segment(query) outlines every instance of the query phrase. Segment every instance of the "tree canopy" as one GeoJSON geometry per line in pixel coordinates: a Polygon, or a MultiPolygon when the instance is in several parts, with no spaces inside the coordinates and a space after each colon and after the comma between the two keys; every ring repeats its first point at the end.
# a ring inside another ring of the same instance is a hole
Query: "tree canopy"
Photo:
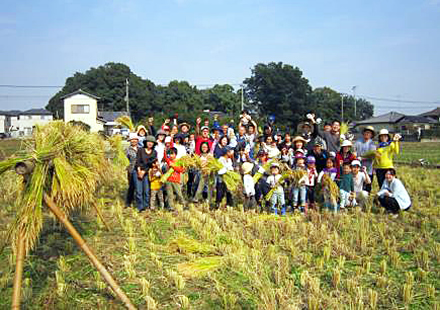
{"type": "MultiPolygon", "coordinates": [[[[193,122],[205,110],[218,111],[230,116],[238,117],[241,107],[241,89],[236,90],[229,84],[218,84],[206,89],[199,89],[186,81],[172,81],[166,86],[156,85],[151,81],[134,74],[126,64],[110,62],[96,68],[91,68],[84,73],[77,72],[66,80],[65,86],[55,96],[51,98],[46,108],[60,118],[63,118],[63,102],[60,98],[79,89],[89,92],[100,97],[98,109],[102,111],[126,111],[125,94],[127,77],[129,81],[129,101],[131,116],[136,122],[151,116],[162,118],[168,118],[177,113],[180,119],[193,122]]],[[[341,94],[328,87],[312,89],[307,79],[299,68],[288,64],[271,62],[267,64],[260,63],[254,66],[250,77],[244,80],[244,96],[246,108],[260,116],[274,115],[278,126],[282,128],[295,128],[298,122],[304,119],[305,114],[312,111],[324,120],[341,119],[341,94]]],[[[344,120],[351,120],[364,119],[373,116],[373,107],[368,101],[361,99],[356,99],[357,111],[355,118],[354,111],[354,98],[347,95],[344,99],[344,120]]]]}

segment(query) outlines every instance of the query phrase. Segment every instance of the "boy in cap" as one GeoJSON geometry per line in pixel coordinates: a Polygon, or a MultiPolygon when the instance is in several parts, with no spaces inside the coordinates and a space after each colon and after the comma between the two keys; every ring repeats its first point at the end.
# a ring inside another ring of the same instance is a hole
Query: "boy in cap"
{"type": "Polygon", "coordinates": [[[278,214],[278,205],[282,206],[281,207],[281,215],[284,215],[286,211],[285,202],[284,190],[282,185],[278,184],[281,178],[279,163],[272,163],[270,168],[271,174],[267,179],[267,183],[269,184],[270,188],[275,189],[270,199],[271,210],[274,214],[278,214]]]}
{"type": "Polygon", "coordinates": [[[371,185],[371,180],[367,172],[367,167],[363,166],[361,166],[361,162],[359,160],[355,160],[351,162],[353,178],[354,188],[354,192],[356,197],[356,201],[358,201],[360,205],[365,205],[365,203],[368,198],[369,192],[365,190],[364,189],[366,185],[371,185]]]}

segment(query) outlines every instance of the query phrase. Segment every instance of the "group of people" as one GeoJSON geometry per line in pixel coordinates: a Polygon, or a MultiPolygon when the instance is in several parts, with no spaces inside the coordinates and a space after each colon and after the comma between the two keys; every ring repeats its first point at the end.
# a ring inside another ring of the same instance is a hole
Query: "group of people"
{"type": "Polygon", "coordinates": [[[221,125],[216,116],[211,126],[211,120],[198,118],[194,127],[185,122],[179,123],[177,118],[167,119],[157,132],[150,117],[147,126],[138,126],[137,131],[129,135],[130,144],[126,152],[130,163],[127,169],[129,187],[126,202],[128,207],[135,201],[139,211],[161,208],[174,209],[176,201],[186,207],[189,202],[196,203],[206,200],[215,208],[219,208],[225,197],[227,206],[233,206],[241,196],[245,209],[259,209],[282,214],[295,210],[306,213],[309,208],[322,207],[336,212],[348,207],[361,206],[371,197],[372,183],[376,178],[379,188],[375,200],[388,211],[394,214],[411,207],[411,199],[402,182],[397,178],[393,162],[394,155],[398,154],[400,135],[392,135],[385,129],[379,130],[377,143],[373,140],[377,133],[373,127],[364,128],[360,139],[353,143],[351,134],[341,134],[341,123],[336,120],[320,129],[320,120],[310,113],[298,127],[296,136],[291,136],[289,132],[282,133],[275,129],[272,118],[261,128],[247,112],[243,111],[236,127],[233,123],[221,125]],[[186,168],[178,164],[179,159],[187,155],[200,157],[202,164],[208,162],[210,158],[216,158],[222,167],[213,176],[202,169],[186,168]],[[233,192],[226,185],[222,177],[229,171],[235,171],[241,174],[243,183],[242,193],[233,192]],[[286,171],[298,177],[294,179],[283,178],[286,171]],[[169,175],[165,182],[162,177],[167,171],[169,175]]]}

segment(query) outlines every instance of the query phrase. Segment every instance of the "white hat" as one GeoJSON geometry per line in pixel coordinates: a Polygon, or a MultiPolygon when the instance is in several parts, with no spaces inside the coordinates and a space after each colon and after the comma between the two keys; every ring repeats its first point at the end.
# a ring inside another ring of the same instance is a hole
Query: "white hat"
{"type": "Polygon", "coordinates": [[[341,145],[341,147],[350,146],[352,146],[352,142],[349,140],[344,140],[341,145]]]}
{"type": "Polygon", "coordinates": [[[382,129],[379,131],[379,135],[389,135],[389,131],[386,129],[382,129]]]}
{"type": "Polygon", "coordinates": [[[139,140],[139,138],[137,134],[138,133],[132,132],[130,132],[128,139],[128,141],[132,141],[131,140],[135,139],[139,140]]]}
{"type": "Polygon", "coordinates": [[[247,174],[251,172],[253,168],[254,164],[250,162],[245,162],[244,164],[243,162],[242,168],[243,174],[247,174]]]}
{"type": "Polygon", "coordinates": [[[169,136],[167,136],[164,141],[164,143],[171,143],[172,142],[172,138],[169,136]]]}
{"type": "Polygon", "coordinates": [[[361,167],[362,166],[360,161],[358,160],[354,160],[351,162],[351,166],[360,166],[361,167]]]}

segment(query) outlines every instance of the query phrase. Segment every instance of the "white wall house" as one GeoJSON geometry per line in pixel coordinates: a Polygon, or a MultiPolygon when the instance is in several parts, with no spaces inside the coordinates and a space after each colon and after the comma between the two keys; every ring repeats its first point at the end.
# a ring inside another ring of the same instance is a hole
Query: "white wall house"
{"type": "Polygon", "coordinates": [[[69,94],[60,98],[64,101],[64,122],[79,121],[89,125],[91,132],[98,132],[104,130],[104,123],[106,122],[98,118],[98,106],[97,102],[100,98],[79,89],[79,90],[69,94]]]}
{"type": "Polygon", "coordinates": [[[38,125],[47,123],[53,120],[53,116],[51,112],[44,109],[32,109],[25,111],[4,111],[0,112],[0,133],[4,132],[9,134],[13,137],[27,136],[31,135],[35,126],[38,125]]]}

